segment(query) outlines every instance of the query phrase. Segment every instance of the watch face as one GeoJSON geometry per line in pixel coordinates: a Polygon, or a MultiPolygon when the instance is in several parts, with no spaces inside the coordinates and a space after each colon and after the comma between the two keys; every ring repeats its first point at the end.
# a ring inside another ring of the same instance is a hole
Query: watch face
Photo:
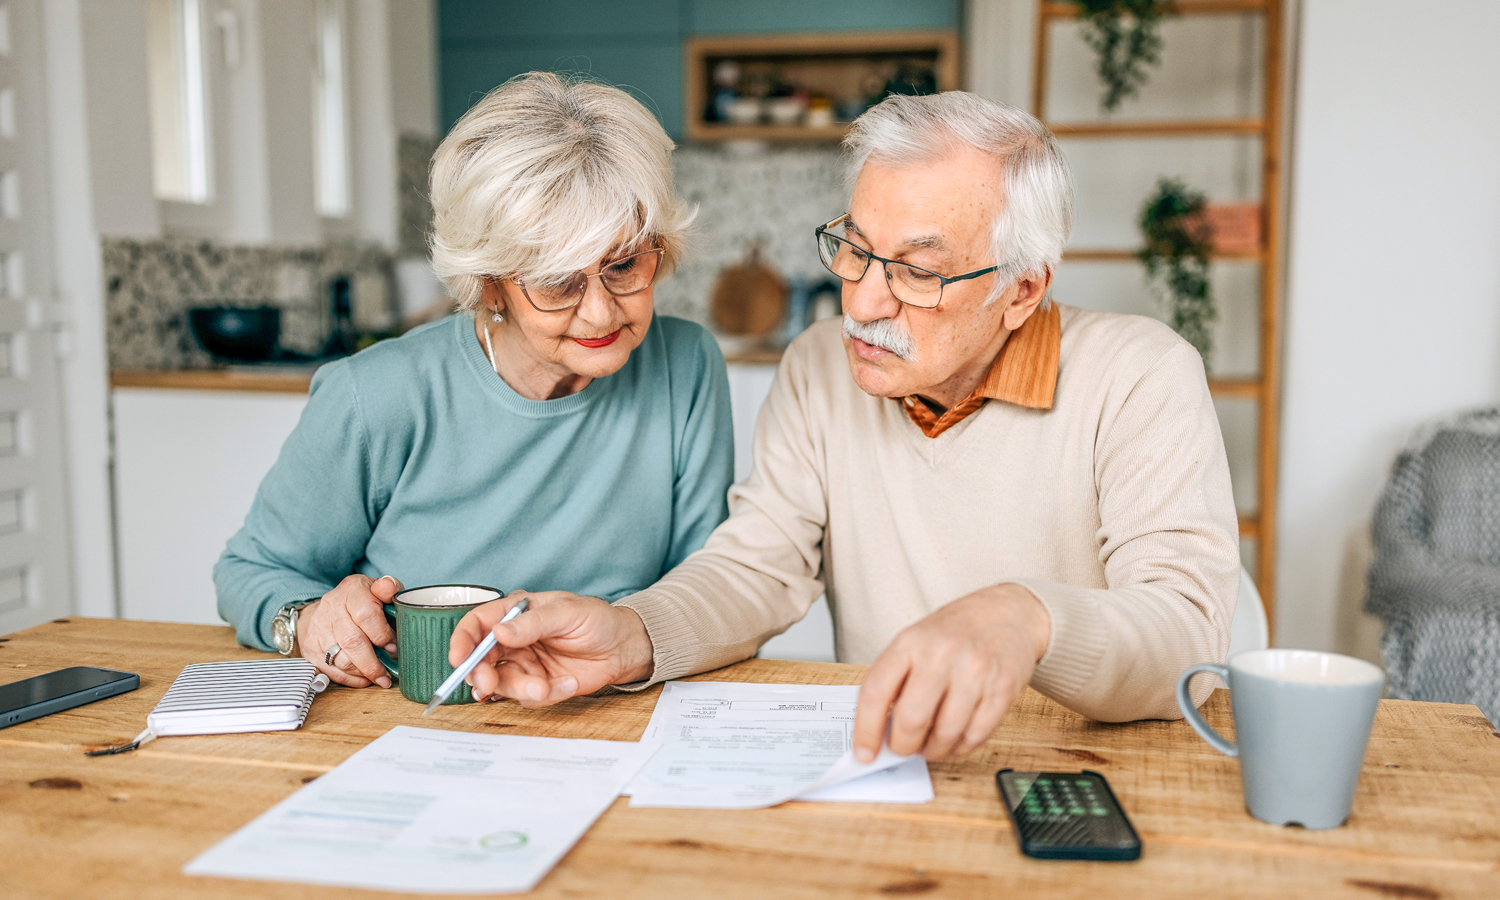
{"type": "Polygon", "coordinates": [[[289,654],[293,648],[294,637],[290,629],[290,621],[278,615],[273,621],[273,641],[277,650],[283,654],[289,654]]]}

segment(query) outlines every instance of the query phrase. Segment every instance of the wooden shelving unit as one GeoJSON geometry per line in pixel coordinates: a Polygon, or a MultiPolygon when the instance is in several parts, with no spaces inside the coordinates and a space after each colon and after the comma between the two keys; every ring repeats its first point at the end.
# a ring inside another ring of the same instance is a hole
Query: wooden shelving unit
{"type": "MultiPolygon", "coordinates": [[[[1079,6],[1071,2],[1039,2],[1033,44],[1032,113],[1048,124],[1055,134],[1064,139],[1194,137],[1236,135],[1258,136],[1262,143],[1262,247],[1253,252],[1214,254],[1216,259],[1251,261],[1260,265],[1260,367],[1256,378],[1209,379],[1210,391],[1217,397],[1258,403],[1257,511],[1240,517],[1240,538],[1255,541],[1257,548],[1254,580],[1261,595],[1274,638],[1276,611],[1275,585],[1280,383],[1280,285],[1282,266],[1282,48],[1283,6],[1281,0],[1183,0],[1169,7],[1177,15],[1259,15],[1265,18],[1265,43],[1263,59],[1264,105],[1259,117],[1225,119],[1160,121],[1048,122],[1045,115],[1047,94],[1048,32],[1052,23],[1079,18],[1079,6]]],[[[1063,259],[1080,262],[1117,262],[1135,260],[1135,250],[1103,248],[1068,251],[1063,259]]]]}
{"type": "Polygon", "coordinates": [[[855,65],[912,54],[930,58],[939,91],[954,90],[960,88],[959,36],[951,31],[870,32],[806,33],[691,38],[684,45],[684,105],[685,133],[689,140],[708,142],[738,140],[835,143],[843,139],[849,126],[847,122],[824,125],[729,124],[704,121],[704,111],[708,106],[712,62],[721,59],[775,61],[792,64],[814,62],[855,65]]]}

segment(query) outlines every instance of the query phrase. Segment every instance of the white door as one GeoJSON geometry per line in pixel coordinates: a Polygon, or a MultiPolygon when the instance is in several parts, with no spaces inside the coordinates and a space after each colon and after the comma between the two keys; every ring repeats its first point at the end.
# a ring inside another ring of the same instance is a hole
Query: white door
{"type": "Polygon", "coordinates": [[[48,172],[44,119],[43,48],[39,0],[0,0],[0,633],[9,633],[71,612],[70,563],[63,468],[62,417],[51,257],[48,172]]]}

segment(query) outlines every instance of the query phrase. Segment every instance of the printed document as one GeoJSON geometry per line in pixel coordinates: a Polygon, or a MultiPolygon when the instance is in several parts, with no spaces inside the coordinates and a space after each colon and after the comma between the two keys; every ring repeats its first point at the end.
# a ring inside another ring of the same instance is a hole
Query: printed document
{"type": "Polygon", "coordinates": [[[918,803],[933,800],[933,790],[925,761],[920,757],[899,757],[885,747],[871,764],[859,764],[852,755],[852,731],[858,686],[783,685],[714,682],[667,682],[642,740],[662,747],[629,785],[632,807],[755,808],[771,806],[791,799],[918,803]]]}
{"type": "Polygon", "coordinates": [[[495,893],[529,891],[610,805],[656,748],[644,743],[475,734],[397,726],[185,866],[186,874],[344,886],[426,893],[495,893]]]}

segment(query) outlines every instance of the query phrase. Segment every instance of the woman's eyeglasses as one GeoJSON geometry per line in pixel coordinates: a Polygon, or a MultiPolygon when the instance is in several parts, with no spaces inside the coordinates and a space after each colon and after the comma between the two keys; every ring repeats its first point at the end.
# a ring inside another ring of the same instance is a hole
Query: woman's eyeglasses
{"type": "Polygon", "coordinates": [[[925,269],[896,261],[879,257],[841,237],[828,233],[829,229],[844,223],[849,214],[845,214],[815,230],[821,261],[828,270],[845,282],[857,282],[863,279],[871,261],[878,261],[884,266],[885,279],[891,292],[900,302],[917,307],[931,309],[940,305],[944,285],[971,279],[999,270],[1005,266],[992,266],[954,277],[946,277],[925,269]]]}
{"type": "Polygon", "coordinates": [[[577,306],[582,300],[587,290],[588,279],[598,277],[606,292],[618,298],[639,293],[651,286],[658,272],[663,249],[657,248],[634,253],[602,264],[599,272],[590,275],[579,270],[556,284],[529,283],[520,276],[512,279],[533,306],[541,312],[562,312],[577,306]]]}

